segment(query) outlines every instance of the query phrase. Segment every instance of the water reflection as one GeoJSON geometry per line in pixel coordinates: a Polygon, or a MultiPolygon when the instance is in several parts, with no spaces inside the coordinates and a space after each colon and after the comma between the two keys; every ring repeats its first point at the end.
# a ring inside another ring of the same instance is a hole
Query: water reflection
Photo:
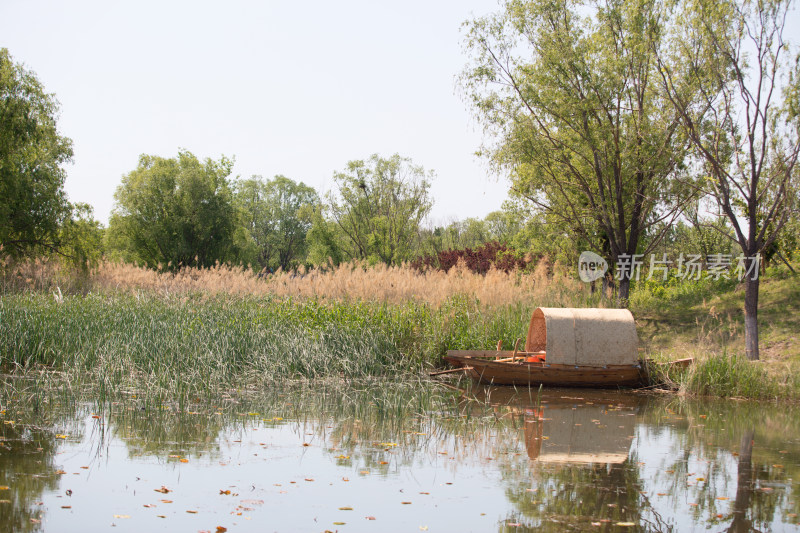
{"type": "Polygon", "coordinates": [[[175,405],[146,402],[134,394],[114,402],[67,403],[32,413],[22,403],[4,411],[0,449],[0,529],[17,531],[80,530],[90,525],[136,530],[160,527],[167,518],[174,529],[212,529],[211,523],[240,530],[347,531],[426,528],[430,531],[563,531],[567,530],[706,531],[799,530],[800,419],[794,407],[738,402],[693,401],[610,391],[532,390],[477,387],[456,391],[381,383],[341,390],[307,387],[267,394],[232,392],[214,401],[175,405]],[[358,521],[342,510],[352,507],[359,509],[358,521]],[[153,492],[163,485],[169,487],[169,496],[153,492]]]}

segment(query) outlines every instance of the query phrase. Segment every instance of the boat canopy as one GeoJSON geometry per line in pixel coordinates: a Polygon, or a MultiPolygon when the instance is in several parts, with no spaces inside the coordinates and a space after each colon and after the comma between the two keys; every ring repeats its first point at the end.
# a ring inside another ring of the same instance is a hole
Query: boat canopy
{"type": "Polygon", "coordinates": [[[546,362],[550,364],[587,365],[592,366],[615,365],[629,365],[638,363],[638,339],[633,315],[626,309],[572,308],[537,308],[533,313],[530,323],[525,348],[527,352],[546,352],[546,362]]]}

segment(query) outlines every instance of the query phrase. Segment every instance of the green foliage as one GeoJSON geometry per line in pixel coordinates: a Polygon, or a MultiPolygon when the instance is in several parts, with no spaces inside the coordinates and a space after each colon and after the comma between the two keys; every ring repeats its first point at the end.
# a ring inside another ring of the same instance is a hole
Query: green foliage
{"type": "Polygon", "coordinates": [[[254,176],[249,179],[240,181],[236,184],[234,198],[241,215],[244,228],[252,241],[253,260],[248,261],[262,269],[276,270],[278,268],[288,270],[305,259],[307,246],[307,234],[312,224],[313,214],[319,203],[316,191],[303,183],[297,183],[283,176],[277,176],[271,180],[264,180],[260,177],[254,176]]]}
{"type": "MultiPolygon", "coordinates": [[[[467,23],[466,46],[473,60],[460,79],[466,94],[495,143],[483,151],[497,168],[510,172],[513,194],[532,203],[563,230],[615,263],[620,255],[637,253],[649,227],[661,219],[677,216],[682,200],[694,191],[675,178],[680,174],[687,151],[678,120],[658,85],[654,53],[661,45],[662,20],[667,7],[662,3],[645,0],[630,2],[591,2],[589,6],[545,0],[510,0],[499,14],[467,23]]],[[[621,304],[627,299],[627,283],[620,285],[621,304]]]]}
{"type": "Polygon", "coordinates": [[[393,265],[413,257],[413,243],[418,236],[421,222],[430,210],[432,202],[429,196],[431,173],[426,173],[422,167],[414,165],[410,159],[403,158],[396,154],[387,159],[380,157],[376,154],[365,160],[350,161],[344,171],[333,174],[337,190],[328,195],[328,211],[343,235],[343,240],[340,245],[349,258],[393,265]]]}
{"type": "Polygon", "coordinates": [[[237,222],[228,177],[231,173],[232,161],[224,157],[217,161],[208,159],[203,163],[188,151],[181,151],[176,158],[167,159],[155,156],[141,155],[137,169],[124,176],[115,194],[115,207],[110,220],[108,244],[119,252],[123,258],[143,263],[149,267],[176,269],[182,266],[207,266],[235,258],[233,240],[237,222]]]}
{"type": "Polygon", "coordinates": [[[14,63],[7,49],[1,48],[0,53],[0,247],[2,253],[14,256],[56,250],[59,244],[59,228],[69,218],[70,210],[63,188],[65,173],[63,166],[73,155],[71,141],[57,132],[56,122],[59,106],[54,96],[45,92],[35,74],[14,63]]]}
{"type": "Polygon", "coordinates": [[[104,245],[104,231],[101,225],[93,216],[93,209],[89,204],[80,203],[72,205],[72,215],[64,224],[60,231],[61,252],[77,267],[85,273],[91,268],[97,266],[103,255],[104,245]]]}

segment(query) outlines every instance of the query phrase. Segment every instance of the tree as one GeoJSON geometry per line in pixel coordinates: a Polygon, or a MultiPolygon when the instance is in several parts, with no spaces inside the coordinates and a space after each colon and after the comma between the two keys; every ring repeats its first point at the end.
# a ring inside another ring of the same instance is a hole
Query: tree
{"type": "Polygon", "coordinates": [[[745,291],[745,341],[747,358],[759,360],[758,331],[759,259],[776,241],[797,208],[797,187],[796,166],[800,145],[800,63],[787,61],[787,44],[783,37],[790,3],[786,1],[714,0],[686,0],[680,6],[686,15],[675,29],[676,53],[659,55],[660,77],[673,109],[678,112],[685,131],[704,163],[706,192],[714,198],[719,209],[727,217],[743,256],[745,291]],[[687,91],[703,95],[699,102],[693,102],[687,91]]]}
{"type": "Polygon", "coordinates": [[[353,259],[368,260],[392,265],[411,258],[413,241],[419,233],[421,222],[431,209],[432,203],[429,194],[431,174],[427,174],[422,167],[414,165],[410,159],[395,154],[386,160],[375,154],[366,161],[358,160],[349,162],[345,171],[334,173],[334,180],[337,190],[328,194],[328,208],[332,218],[344,235],[344,251],[353,259]]]}
{"type": "Polygon", "coordinates": [[[66,175],[62,166],[72,158],[71,140],[58,134],[56,123],[59,105],[53,94],[47,94],[35,74],[14,63],[7,49],[1,48],[0,53],[0,248],[4,254],[15,256],[42,250],[57,251],[59,244],[59,227],[70,217],[70,209],[63,186],[66,175]]]}
{"type": "Polygon", "coordinates": [[[495,142],[482,150],[499,171],[509,172],[513,194],[529,201],[576,239],[581,239],[602,255],[609,255],[621,275],[618,296],[620,305],[627,305],[634,255],[648,253],[658,243],[658,235],[642,247],[647,231],[658,223],[677,219],[684,201],[694,190],[678,179],[688,150],[678,116],[660,90],[654,51],[661,46],[662,27],[667,14],[665,4],[654,0],[609,0],[584,3],[549,0],[507,0],[501,13],[467,22],[466,48],[473,58],[460,81],[478,116],[495,142]]]}
{"type": "Polygon", "coordinates": [[[244,224],[255,244],[257,252],[256,262],[262,268],[287,270],[304,258],[307,246],[306,237],[312,223],[313,213],[319,203],[318,195],[313,188],[280,175],[273,179],[265,181],[259,175],[237,183],[235,190],[235,201],[242,213],[244,224]]]}
{"type": "Polygon", "coordinates": [[[60,252],[67,257],[84,273],[88,273],[89,269],[99,263],[103,255],[103,247],[104,231],[99,221],[94,218],[93,208],[89,204],[83,203],[71,204],[71,216],[64,223],[60,229],[59,239],[61,248],[60,252]]]}
{"type": "Polygon", "coordinates": [[[219,261],[226,261],[234,256],[233,236],[237,220],[228,179],[233,162],[223,156],[218,162],[208,159],[202,163],[189,151],[181,151],[176,158],[168,159],[156,156],[141,155],[137,169],[122,177],[122,182],[115,192],[115,204],[109,224],[109,243],[120,249],[124,257],[143,263],[151,268],[177,269],[183,266],[208,267],[219,261]]]}

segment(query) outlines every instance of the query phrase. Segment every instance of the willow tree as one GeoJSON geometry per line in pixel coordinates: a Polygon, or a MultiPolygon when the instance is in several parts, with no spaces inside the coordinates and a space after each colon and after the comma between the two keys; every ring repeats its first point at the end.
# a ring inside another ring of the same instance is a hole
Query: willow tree
{"type": "Polygon", "coordinates": [[[386,159],[374,154],[367,160],[349,161],[345,170],[334,174],[336,189],[327,195],[327,207],[334,222],[343,237],[343,250],[350,258],[392,265],[412,258],[413,246],[419,235],[420,225],[432,206],[429,190],[433,175],[411,161],[396,154],[386,159]]]}
{"type": "Polygon", "coordinates": [[[788,44],[784,38],[790,2],[766,0],[687,0],[678,4],[684,14],[675,29],[673,53],[660,55],[661,80],[693,146],[705,163],[705,192],[712,197],[733,228],[733,238],[741,250],[745,285],[745,341],[747,358],[754,360],[759,358],[757,313],[758,309],[760,256],[774,244],[798,207],[797,159],[800,152],[800,64],[797,57],[789,57],[788,44]],[[688,89],[703,96],[692,105],[686,93],[688,89]]]}
{"type": "Polygon", "coordinates": [[[617,266],[620,275],[618,301],[626,306],[636,253],[648,255],[695,189],[684,179],[687,144],[677,113],[661,90],[655,53],[662,45],[663,27],[668,16],[664,3],[654,0],[575,2],[560,0],[508,0],[498,14],[466,22],[465,47],[472,60],[461,76],[462,87],[491,138],[482,150],[499,172],[509,173],[512,193],[529,201],[578,240],[583,240],[617,266]]]}

